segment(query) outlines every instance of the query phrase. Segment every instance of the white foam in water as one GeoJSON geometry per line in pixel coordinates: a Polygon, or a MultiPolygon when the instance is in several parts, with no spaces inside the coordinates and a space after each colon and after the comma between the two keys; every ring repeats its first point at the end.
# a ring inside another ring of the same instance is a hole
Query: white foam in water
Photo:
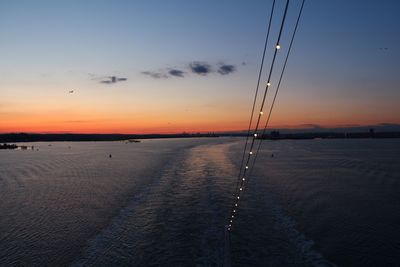
{"type": "Polygon", "coordinates": [[[283,231],[287,235],[289,239],[297,248],[304,260],[309,266],[322,267],[332,267],[337,266],[324,258],[322,254],[317,251],[314,247],[315,243],[314,241],[306,238],[304,234],[297,230],[295,220],[289,217],[282,209],[279,205],[276,204],[271,206],[273,213],[277,219],[276,226],[279,230],[283,231]]]}
{"type": "Polygon", "coordinates": [[[86,266],[96,264],[100,255],[104,256],[113,249],[111,241],[119,235],[123,232],[126,221],[135,216],[135,211],[138,205],[140,205],[145,202],[150,193],[153,189],[158,184],[159,180],[156,180],[153,184],[149,184],[145,190],[139,194],[133,197],[132,201],[126,207],[122,209],[112,222],[109,227],[105,228],[102,232],[97,235],[91,240],[88,243],[81,258],[72,264],[72,266],[86,266]]]}
{"type": "MultiPolygon", "coordinates": [[[[172,155],[171,159],[155,177],[154,181],[150,184],[125,207],[107,228],[90,241],[81,258],[75,262],[72,266],[84,266],[97,264],[114,265],[123,265],[133,261],[138,265],[144,266],[165,264],[174,266],[174,262],[179,265],[185,265],[193,263],[203,266],[214,265],[221,261],[223,235],[222,228],[224,207],[217,205],[222,202],[211,200],[221,198],[220,183],[232,176],[233,166],[226,160],[226,150],[231,145],[221,144],[201,146],[190,149],[184,150],[172,155]],[[200,217],[209,217],[209,221],[205,222],[195,216],[188,216],[189,220],[180,220],[187,217],[187,213],[197,211],[201,214],[209,214],[200,217]],[[164,209],[170,209],[172,214],[176,214],[176,217],[159,215],[164,209]],[[179,250],[184,248],[188,250],[184,255],[180,255],[179,250]],[[207,180],[214,182],[207,191],[207,180]],[[154,238],[158,232],[163,236],[158,239],[154,238]],[[156,225],[163,225],[163,230],[157,229],[156,225]],[[172,246],[176,248],[171,250],[167,248],[172,246]],[[187,227],[193,229],[188,231],[187,227]]],[[[227,196],[222,197],[229,200],[227,196]]]]}

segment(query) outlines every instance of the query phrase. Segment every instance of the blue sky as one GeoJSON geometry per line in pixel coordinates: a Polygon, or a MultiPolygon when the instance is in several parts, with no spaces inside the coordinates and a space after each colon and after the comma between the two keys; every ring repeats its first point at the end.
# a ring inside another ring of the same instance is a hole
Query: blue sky
{"type": "MultiPolygon", "coordinates": [[[[223,124],[225,128],[244,128],[248,117],[272,1],[8,1],[0,0],[0,71],[2,75],[0,87],[0,118],[6,121],[21,119],[21,124],[13,124],[0,129],[18,131],[25,118],[38,122],[35,131],[48,124],[58,125],[42,131],[73,131],[84,126],[61,123],[67,121],[88,121],[88,131],[156,131],[158,123],[165,131],[184,130],[212,130],[223,124]],[[208,75],[198,75],[190,70],[192,62],[206,63],[212,68],[208,75]],[[155,79],[142,72],[167,74],[172,69],[182,70],[184,76],[155,79]],[[121,122],[113,129],[107,130],[101,127],[100,118],[121,122]],[[99,83],[110,76],[125,77],[126,81],[113,84],[99,83]],[[225,76],[216,72],[221,65],[233,65],[235,70],[225,76]],[[59,114],[62,120],[46,119],[45,113],[59,114]],[[76,90],[73,101],[65,92],[71,88],[76,90]],[[155,123],[136,127],[146,118],[155,123]],[[156,120],[162,110],[164,119],[156,120]],[[69,115],[68,110],[76,110],[69,115]]],[[[400,123],[399,91],[400,73],[400,34],[400,1],[347,1],[307,0],[278,100],[272,123],[278,125],[320,124],[325,125],[363,124],[384,122],[400,123]]],[[[293,27],[300,2],[291,0],[282,45],[284,50],[293,27]]],[[[277,28],[283,12],[284,1],[278,1],[272,27],[277,28]]],[[[266,63],[267,67],[272,54],[273,43],[270,44],[266,63]]],[[[271,37],[276,39],[274,30],[271,37]]]]}

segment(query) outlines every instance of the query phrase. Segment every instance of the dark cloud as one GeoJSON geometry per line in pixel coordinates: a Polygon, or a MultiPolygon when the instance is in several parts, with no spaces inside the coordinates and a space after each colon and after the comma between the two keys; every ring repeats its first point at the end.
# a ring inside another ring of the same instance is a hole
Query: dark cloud
{"type": "Polygon", "coordinates": [[[208,74],[212,71],[211,67],[208,63],[202,62],[193,62],[189,64],[189,67],[192,72],[196,74],[204,76],[208,74]]]}
{"type": "Polygon", "coordinates": [[[176,69],[171,69],[169,72],[169,73],[171,76],[180,77],[184,77],[184,72],[180,70],[176,69]]]}
{"type": "Polygon", "coordinates": [[[236,67],[233,65],[224,64],[220,66],[218,70],[218,73],[222,75],[226,75],[232,73],[236,71],[236,67]]]}
{"type": "Polygon", "coordinates": [[[104,79],[100,81],[100,83],[107,84],[113,84],[121,81],[125,81],[128,79],[126,78],[118,77],[114,76],[110,76],[106,78],[108,79],[106,80],[104,80],[104,79]]]}
{"type": "Polygon", "coordinates": [[[196,61],[192,61],[185,67],[189,70],[184,72],[181,67],[175,68],[170,68],[160,69],[156,71],[144,71],[140,74],[146,75],[152,78],[157,79],[165,79],[171,77],[178,77],[182,78],[187,77],[191,73],[193,73],[202,76],[206,76],[211,73],[217,73],[221,75],[226,75],[231,73],[236,72],[237,68],[235,65],[227,64],[221,62],[217,64],[210,64],[206,62],[196,61]]]}
{"type": "Polygon", "coordinates": [[[142,71],[144,72],[140,72],[144,75],[150,76],[151,77],[155,79],[163,79],[168,78],[168,75],[167,75],[163,73],[158,72],[146,71],[142,71]]]}

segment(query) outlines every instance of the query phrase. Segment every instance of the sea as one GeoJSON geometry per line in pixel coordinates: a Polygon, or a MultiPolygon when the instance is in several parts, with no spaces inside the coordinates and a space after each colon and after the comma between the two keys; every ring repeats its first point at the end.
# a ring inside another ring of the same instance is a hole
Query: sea
{"type": "MultiPolygon", "coordinates": [[[[240,166],[245,139],[236,137],[196,138],[143,140],[139,143],[115,142],[40,142],[23,144],[35,148],[24,150],[0,150],[0,266],[222,266],[224,257],[225,227],[230,211],[240,166]]],[[[263,140],[260,150],[230,234],[230,255],[232,266],[400,266],[400,139],[316,139],[312,140],[263,140]]]]}

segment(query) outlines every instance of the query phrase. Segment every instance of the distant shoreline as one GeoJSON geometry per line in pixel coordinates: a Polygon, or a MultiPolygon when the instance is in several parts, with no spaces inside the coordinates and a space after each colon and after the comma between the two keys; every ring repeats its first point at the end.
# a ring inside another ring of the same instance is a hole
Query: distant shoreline
{"type": "Polygon", "coordinates": [[[5,134],[0,134],[0,143],[8,143],[31,142],[42,142],[65,141],[126,141],[138,139],[148,139],[181,138],[208,137],[216,137],[220,136],[213,133],[201,134],[202,133],[192,134],[185,133],[179,134],[42,134],[20,133],[9,133],[5,134]]]}
{"type": "Polygon", "coordinates": [[[308,139],[361,139],[370,138],[377,139],[396,138],[400,138],[400,132],[376,132],[372,130],[366,132],[316,132],[294,133],[283,133],[283,134],[278,131],[274,131],[261,137],[262,139],[277,140],[285,140],[289,139],[293,140],[308,139]]]}
{"type": "MultiPolygon", "coordinates": [[[[0,134],[0,143],[40,142],[67,141],[126,141],[138,139],[162,139],[185,138],[219,137],[246,137],[246,133],[241,132],[239,133],[199,133],[191,134],[187,133],[177,134],[42,134],[20,133],[14,133],[0,134]]],[[[315,132],[293,133],[279,133],[279,131],[274,131],[259,137],[260,139],[275,140],[295,140],[318,139],[344,139],[377,138],[400,138],[400,132],[354,132],[350,133],[336,132],[315,132]]]]}

